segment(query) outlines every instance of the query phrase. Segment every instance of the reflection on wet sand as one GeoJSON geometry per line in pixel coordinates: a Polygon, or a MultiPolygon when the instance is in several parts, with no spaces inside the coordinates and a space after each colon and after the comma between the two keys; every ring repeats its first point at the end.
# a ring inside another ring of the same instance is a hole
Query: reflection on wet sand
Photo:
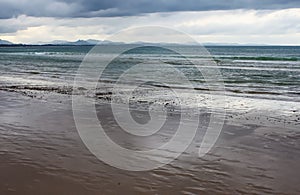
{"type": "MultiPolygon", "coordinates": [[[[82,142],[76,130],[72,115],[70,100],[61,96],[59,101],[51,101],[51,97],[46,101],[23,96],[16,93],[0,92],[1,99],[0,112],[0,141],[1,145],[0,152],[0,194],[119,194],[257,194],[300,194],[299,182],[300,168],[300,132],[293,128],[271,127],[251,124],[244,121],[240,122],[236,120],[233,122],[228,119],[220,137],[212,151],[202,158],[198,158],[198,149],[201,142],[201,130],[197,135],[190,147],[177,159],[170,164],[154,170],[145,172],[131,172],[117,169],[100,161],[90,153],[82,142]]],[[[164,143],[172,132],[172,127],[144,142],[124,136],[113,123],[104,105],[99,105],[99,111],[106,116],[104,124],[109,128],[109,135],[118,143],[127,147],[141,147],[150,148],[154,145],[164,143]]],[[[202,119],[204,126],[210,114],[203,114],[202,119]]],[[[58,100],[58,96],[52,99],[58,100]]],[[[176,116],[170,118],[175,120],[176,116]]]]}

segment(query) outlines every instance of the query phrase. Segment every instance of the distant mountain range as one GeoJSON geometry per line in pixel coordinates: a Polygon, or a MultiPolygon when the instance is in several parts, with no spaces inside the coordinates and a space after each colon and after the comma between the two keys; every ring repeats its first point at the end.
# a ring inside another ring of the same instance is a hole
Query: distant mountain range
{"type": "Polygon", "coordinates": [[[37,44],[42,45],[76,45],[74,46],[79,45],[92,45],[101,44],[105,45],[108,44],[106,45],[119,44],[125,44],[121,42],[119,42],[103,41],[91,39],[87,40],[79,40],[72,42],[71,41],[57,40],[49,42],[41,42],[37,44]]]}
{"type": "Polygon", "coordinates": [[[105,44],[109,45],[118,44],[125,44],[121,42],[119,42],[103,41],[90,39],[88,40],[78,40],[73,42],[69,41],[61,40],[57,40],[49,42],[39,42],[36,44],[15,44],[11,42],[5,40],[1,40],[0,38],[0,45],[75,45],[73,46],[80,45],[88,45],[105,44]]]}
{"type": "MultiPolygon", "coordinates": [[[[98,44],[103,45],[114,45],[127,44],[123,42],[115,42],[109,41],[103,40],[105,41],[91,39],[85,40],[78,40],[73,42],[71,41],[60,40],[56,40],[49,42],[39,42],[36,44],[15,44],[11,42],[5,40],[1,40],[0,38],[0,45],[71,45],[75,46],[86,45],[94,45],[98,44]]],[[[208,46],[268,46],[270,45],[264,44],[249,44],[229,43],[216,43],[206,42],[208,43],[204,43],[201,45],[208,46]]],[[[136,43],[131,43],[133,44],[144,45],[142,44],[153,45],[182,45],[182,44],[162,43],[156,43],[138,42],[134,42],[136,43]]],[[[183,44],[184,45],[195,45],[193,44],[183,44]]]]}

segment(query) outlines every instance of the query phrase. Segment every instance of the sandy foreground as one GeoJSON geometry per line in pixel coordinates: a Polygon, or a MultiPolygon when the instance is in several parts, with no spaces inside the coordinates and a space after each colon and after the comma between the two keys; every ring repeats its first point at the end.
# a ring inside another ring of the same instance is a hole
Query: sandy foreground
{"type": "MultiPolygon", "coordinates": [[[[81,140],[75,126],[72,113],[71,100],[69,96],[51,99],[33,98],[14,92],[0,91],[0,144],[0,194],[300,194],[300,128],[288,126],[286,127],[270,125],[256,125],[244,121],[231,123],[229,118],[224,126],[221,134],[214,148],[205,156],[201,158],[198,157],[199,140],[197,135],[188,150],[170,164],[152,171],[138,172],[125,171],[109,166],[92,155],[81,140]]],[[[108,134],[117,142],[125,147],[153,147],[166,137],[162,135],[153,136],[150,140],[141,142],[124,136],[113,123],[106,104],[97,105],[97,109],[105,119],[103,125],[107,127],[108,134]]],[[[204,125],[208,114],[203,114],[203,121],[204,125]]],[[[177,115],[174,115],[174,123],[177,115]]]]}

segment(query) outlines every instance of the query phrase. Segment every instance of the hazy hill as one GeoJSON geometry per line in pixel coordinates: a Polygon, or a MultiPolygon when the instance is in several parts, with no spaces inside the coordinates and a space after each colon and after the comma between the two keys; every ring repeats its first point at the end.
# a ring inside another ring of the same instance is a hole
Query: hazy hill
{"type": "Polygon", "coordinates": [[[14,43],[4,40],[0,39],[0,45],[10,45],[14,43]]]}

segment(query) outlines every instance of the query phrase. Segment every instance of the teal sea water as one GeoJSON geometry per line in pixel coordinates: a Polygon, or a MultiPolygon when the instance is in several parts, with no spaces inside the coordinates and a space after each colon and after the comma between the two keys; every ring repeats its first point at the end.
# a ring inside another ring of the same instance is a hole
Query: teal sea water
{"type": "MultiPolygon", "coordinates": [[[[222,75],[227,93],[232,96],[239,96],[257,98],[277,99],[291,101],[300,101],[300,47],[260,46],[211,46],[206,48],[215,60],[222,75]]],[[[92,48],[92,46],[26,46],[21,47],[0,47],[0,85],[1,89],[16,88],[29,88],[34,86],[35,90],[46,90],[57,89],[57,90],[70,88],[77,70],[84,57],[92,48]]],[[[114,62],[116,66],[111,66],[111,69],[107,70],[105,75],[103,76],[104,80],[114,80],[118,78],[117,72],[127,67],[129,63],[144,62],[154,60],[176,66],[185,73],[197,89],[205,89],[205,81],[202,75],[193,72],[190,64],[185,63],[180,56],[160,51],[159,47],[150,47],[135,50],[127,53],[125,58],[114,62]]],[[[188,56],[184,56],[197,61],[207,57],[200,54],[197,46],[172,46],[185,50],[188,56]]],[[[104,56],[114,52],[114,48],[119,46],[100,46],[104,56]]],[[[152,74],[160,77],[161,70],[157,70],[154,66],[152,74]]],[[[143,80],[143,76],[144,72],[136,72],[136,78],[143,80]]],[[[180,85],[180,83],[172,83],[178,87],[185,87],[180,85]]],[[[217,68],[208,66],[205,68],[217,68]]]]}

